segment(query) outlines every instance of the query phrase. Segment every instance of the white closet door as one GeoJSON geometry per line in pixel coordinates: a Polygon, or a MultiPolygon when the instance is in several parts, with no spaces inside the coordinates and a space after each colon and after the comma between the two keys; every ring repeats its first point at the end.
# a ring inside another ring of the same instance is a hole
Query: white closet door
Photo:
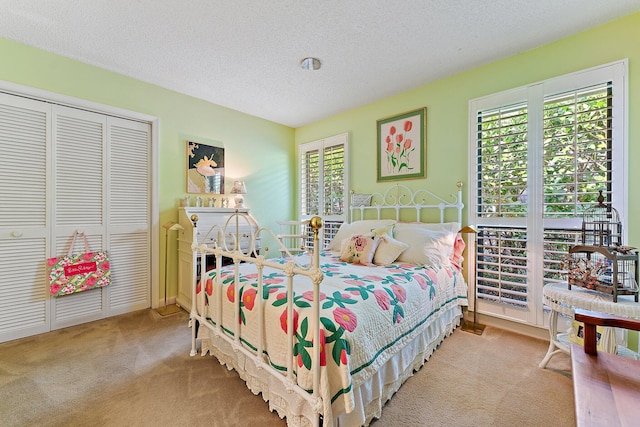
{"type": "Polygon", "coordinates": [[[150,288],[151,284],[150,211],[150,179],[151,175],[150,124],[109,117],[107,121],[107,136],[109,152],[109,167],[107,173],[108,189],[108,213],[109,245],[112,270],[112,284],[109,288],[108,315],[115,315],[151,306],[150,288]]]}
{"type": "Polygon", "coordinates": [[[0,342],[48,331],[48,293],[46,275],[46,263],[48,240],[46,199],[49,191],[47,174],[50,158],[50,149],[47,143],[51,107],[45,103],[0,93],[0,342]]]}
{"type": "MultiPolygon", "coordinates": [[[[109,250],[107,245],[106,206],[104,195],[106,191],[106,116],[99,114],[56,105],[52,107],[52,132],[54,152],[53,224],[52,231],[55,255],[61,255],[68,251],[74,231],[78,230],[87,236],[91,250],[109,250]]],[[[53,299],[52,310],[51,329],[57,329],[106,317],[106,287],[59,297],[53,299]]],[[[84,251],[82,243],[77,241],[73,253],[80,253],[84,251]]]]}

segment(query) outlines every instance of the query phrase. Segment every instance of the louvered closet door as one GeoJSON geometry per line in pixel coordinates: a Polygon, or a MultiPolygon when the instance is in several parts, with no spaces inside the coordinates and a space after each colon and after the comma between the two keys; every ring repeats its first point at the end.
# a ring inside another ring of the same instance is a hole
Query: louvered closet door
{"type": "Polygon", "coordinates": [[[150,175],[151,167],[150,128],[149,124],[109,117],[107,123],[107,133],[109,152],[108,185],[108,215],[109,243],[113,282],[109,290],[108,314],[114,315],[151,306],[150,290],[151,284],[150,213],[150,175]]]}
{"type": "MultiPolygon", "coordinates": [[[[91,250],[108,249],[107,244],[107,212],[105,200],[107,159],[106,146],[106,117],[100,114],[59,106],[53,106],[52,125],[53,145],[54,149],[53,232],[55,246],[54,253],[60,255],[68,251],[74,231],[78,230],[87,236],[91,250]]],[[[108,290],[104,288],[53,298],[51,328],[56,329],[103,318],[107,313],[106,294],[108,290]]],[[[84,251],[82,243],[78,241],[74,248],[74,253],[80,253],[84,251]]]]}
{"type": "Polygon", "coordinates": [[[0,342],[48,331],[48,297],[46,284],[47,226],[46,196],[48,192],[47,170],[50,157],[47,137],[50,106],[47,104],[0,93],[0,342]]]}
{"type": "MultiPolygon", "coordinates": [[[[61,107],[54,107],[55,173],[55,204],[54,208],[56,253],[64,253],[69,247],[72,234],[76,230],[86,233],[91,250],[103,249],[108,251],[110,258],[112,284],[107,287],[57,298],[54,303],[52,329],[58,328],[150,307],[151,269],[150,222],[150,124],[144,123],[61,107]]],[[[76,252],[84,250],[80,244],[75,245],[76,252]]]]}

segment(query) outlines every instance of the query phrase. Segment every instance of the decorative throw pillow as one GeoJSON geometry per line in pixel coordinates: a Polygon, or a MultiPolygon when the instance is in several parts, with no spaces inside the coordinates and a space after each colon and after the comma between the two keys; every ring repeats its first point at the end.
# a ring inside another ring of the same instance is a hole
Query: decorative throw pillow
{"type": "Polygon", "coordinates": [[[374,264],[386,266],[392,264],[397,259],[399,255],[409,247],[409,245],[405,243],[395,239],[388,234],[380,235],[380,241],[373,258],[374,264]]]}
{"type": "Polygon", "coordinates": [[[346,262],[365,265],[371,265],[376,250],[381,239],[379,236],[375,236],[372,232],[368,234],[356,234],[351,236],[345,243],[341,253],[340,260],[346,262]]]}
{"type": "Polygon", "coordinates": [[[338,231],[330,243],[328,249],[336,252],[341,251],[343,241],[348,239],[355,234],[366,234],[371,232],[376,229],[382,228],[396,223],[396,220],[359,220],[352,223],[343,223],[338,230],[338,231]]]}
{"type": "Polygon", "coordinates": [[[464,258],[462,255],[466,246],[466,244],[462,238],[461,234],[457,233],[455,241],[453,254],[450,259],[453,266],[455,266],[458,270],[462,269],[462,265],[464,258]]]}

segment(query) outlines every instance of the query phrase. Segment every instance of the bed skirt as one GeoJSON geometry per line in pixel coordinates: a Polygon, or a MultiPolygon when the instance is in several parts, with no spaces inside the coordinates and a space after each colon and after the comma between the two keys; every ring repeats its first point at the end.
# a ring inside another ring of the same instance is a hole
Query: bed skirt
{"type": "MultiPolygon", "coordinates": [[[[375,418],[379,418],[384,405],[413,373],[421,368],[444,339],[451,334],[460,323],[462,316],[461,307],[456,304],[445,306],[442,312],[431,322],[411,341],[389,360],[367,381],[354,389],[355,410],[347,414],[339,408],[333,407],[333,420],[324,420],[324,426],[345,427],[367,425],[375,418]]],[[[262,394],[263,399],[267,402],[271,411],[275,411],[281,418],[286,418],[288,427],[305,427],[313,425],[311,421],[315,416],[309,404],[302,398],[288,390],[285,385],[265,370],[257,367],[253,360],[247,357],[241,352],[235,352],[230,344],[210,329],[206,327],[200,329],[203,336],[201,340],[201,353],[203,357],[208,351],[230,370],[236,370],[249,389],[255,394],[262,394]]]]}

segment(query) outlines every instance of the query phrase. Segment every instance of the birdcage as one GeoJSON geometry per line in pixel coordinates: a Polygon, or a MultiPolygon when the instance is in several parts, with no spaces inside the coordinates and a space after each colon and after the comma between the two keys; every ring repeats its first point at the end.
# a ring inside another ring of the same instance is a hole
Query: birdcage
{"type": "Polygon", "coordinates": [[[598,246],[581,246],[570,247],[566,262],[568,281],[568,290],[573,286],[578,286],[606,293],[613,296],[613,302],[617,302],[618,295],[633,295],[638,303],[638,253],[630,251],[625,253],[598,246]]]}
{"type": "Polygon", "coordinates": [[[588,245],[612,248],[622,246],[622,225],[618,211],[609,204],[604,203],[604,197],[600,189],[598,199],[598,203],[586,210],[583,215],[582,232],[582,245],[588,245]]]}

